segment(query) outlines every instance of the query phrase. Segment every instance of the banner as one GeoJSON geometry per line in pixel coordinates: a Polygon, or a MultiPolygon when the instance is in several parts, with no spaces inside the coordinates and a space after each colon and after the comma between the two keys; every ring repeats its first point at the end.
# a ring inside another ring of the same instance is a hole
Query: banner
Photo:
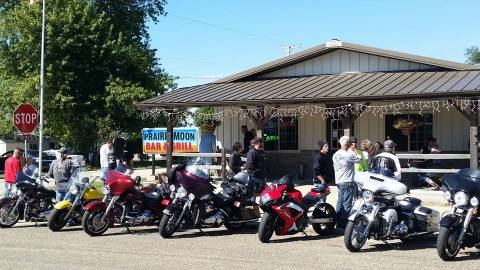
{"type": "MultiPolygon", "coordinates": [[[[167,128],[142,128],[143,153],[148,154],[166,154],[168,146],[167,141],[167,128]]],[[[186,128],[182,127],[180,128],[174,128],[173,141],[173,148],[174,153],[187,153],[198,152],[199,148],[199,128],[186,128]]]]}

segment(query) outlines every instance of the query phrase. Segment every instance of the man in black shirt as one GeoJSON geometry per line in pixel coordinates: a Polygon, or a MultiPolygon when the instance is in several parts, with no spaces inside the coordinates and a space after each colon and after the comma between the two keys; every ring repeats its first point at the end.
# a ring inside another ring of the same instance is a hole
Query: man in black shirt
{"type": "Polygon", "coordinates": [[[265,178],[265,167],[266,155],[263,149],[263,139],[256,137],[251,142],[252,145],[249,150],[247,154],[247,160],[245,165],[247,172],[251,174],[256,178],[264,180],[265,178]]]}
{"type": "Polygon", "coordinates": [[[251,144],[250,146],[251,140],[255,139],[254,138],[254,134],[250,131],[248,129],[246,125],[242,125],[241,128],[241,132],[244,136],[243,141],[243,152],[244,154],[248,152],[246,151],[249,151],[251,144]]]}

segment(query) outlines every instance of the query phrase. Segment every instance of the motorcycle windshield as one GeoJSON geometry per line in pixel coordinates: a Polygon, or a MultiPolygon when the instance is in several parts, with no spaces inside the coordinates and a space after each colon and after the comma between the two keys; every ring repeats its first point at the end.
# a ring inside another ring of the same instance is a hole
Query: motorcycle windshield
{"type": "Polygon", "coordinates": [[[480,177],[476,177],[476,175],[469,174],[463,170],[458,173],[446,175],[443,178],[443,184],[446,189],[455,192],[460,191],[464,191],[470,194],[480,194],[480,177]]]}
{"type": "Polygon", "coordinates": [[[126,180],[132,180],[131,177],[121,172],[114,170],[112,170],[108,172],[108,174],[106,182],[107,184],[113,182],[111,181],[126,180]]]}
{"type": "Polygon", "coordinates": [[[23,171],[16,174],[16,182],[25,182],[23,181],[35,182],[38,175],[38,169],[36,166],[32,165],[30,165],[30,166],[24,169],[23,171]]]}
{"type": "Polygon", "coordinates": [[[195,158],[188,160],[186,168],[187,172],[200,178],[208,180],[209,178],[209,165],[211,165],[211,161],[207,160],[212,158],[205,158],[197,157],[199,158],[195,158]]]}
{"type": "Polygon", "coordinates": [[[81,185],[85,184],[81,181],[80,177],[80,173],[82,170],[82,168],[80,167],[76,167],[78,168],[75,168],[69,179],[68,186],[69,189],[72,185],[81,185]]]}

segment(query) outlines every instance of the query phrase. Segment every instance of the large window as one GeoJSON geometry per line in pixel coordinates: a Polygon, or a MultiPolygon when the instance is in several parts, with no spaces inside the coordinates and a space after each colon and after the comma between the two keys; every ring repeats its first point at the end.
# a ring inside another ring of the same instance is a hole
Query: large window
{"type": "Polygon", "coordinates": [[[264,130],[265,150],[269,151],[288,150],[298,150],[298,119],[295,117],[279,117],[270,119],[265,125],[264,130]]]}
{"type": "Polygon", "coordinates": [[[386,115],[385,120],[385,133],[386,137],[393,140],[397,144],[396,151],[420,151],[426,147],[429,138],[431,138],[433,134],[433,114],[399,114],[397,115],[386,115]]]}

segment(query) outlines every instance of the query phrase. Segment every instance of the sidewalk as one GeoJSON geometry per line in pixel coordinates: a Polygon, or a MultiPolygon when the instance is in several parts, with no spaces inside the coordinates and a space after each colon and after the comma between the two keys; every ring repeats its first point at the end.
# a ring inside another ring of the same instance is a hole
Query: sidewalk
{"type": "MultiPolygon", "coordinates": [[[[422,205],[435,209],[441,213],[448,210],[450,208],[447,203],[443,196],[442,191],[427,189],[414,189],[410,191],[410,197],[415,197],[422,200],[422,205]]],[[[145,181],[142,183],[155,183],[155,176],[152,175],[152,169],[140,169],[133,172],[133,177],[140,176],[145,181]]],[[[337,199],[337,193],[338,191],[336,186],[330,186],[331,192],[326,201],[331,204],[335,207],[337,199]]],[[[80,177],[90,177],[88,178],[99,176],[101,175],[100,170],[95,171],[87,171],[81,172],[80,177]]],[[[314,186],[310,184],[300,184],[295,187],[304,194],[305,194],[314,186]]],[[[155,172],[157,175],[166,172],[166,168],[156,168],[155,172]]],[[[0,185],[0,194],[3,194],[3,185],[0,185]]],[[[308,183],[309,181],[300,180],[297,182],[304,183],[308,183]]],[[[48,185],[54,188],[54,184],[52,183],[48,185]]],[[[3,182],[3,179],[0,179],[0,182],[3,182]]],[[[217,191],[219,190],[217,187],[217,191]]]]}

